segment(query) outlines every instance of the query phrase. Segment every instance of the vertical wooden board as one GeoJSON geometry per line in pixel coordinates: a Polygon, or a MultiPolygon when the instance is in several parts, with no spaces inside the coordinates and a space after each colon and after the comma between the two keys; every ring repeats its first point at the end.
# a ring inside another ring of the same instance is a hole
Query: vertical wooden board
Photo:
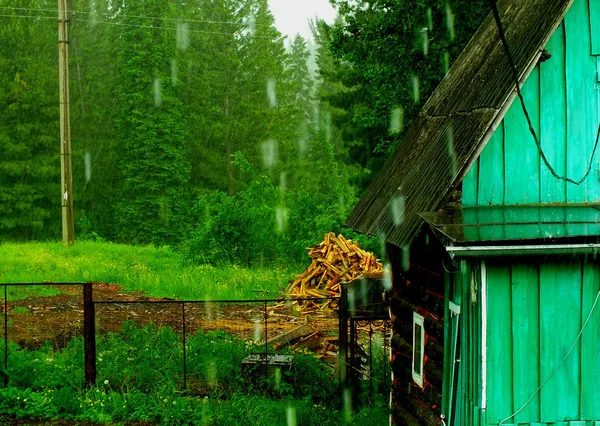
{"type": "MultiPolygon", "coordinates": [[[[540,155],[522,109],[521,104],[517,97],[508,111],[504,119],[505,179],[505,204],[527,204],[538,203],[540,199],[540,155]]],[[[539,100],[539,65],[531,72],[522,89],[524,99],[533,127],[539,136],[539,100]]]]}
{"type": "MultiPolygon", "coordinates": [[[[566,129],[567,125],[566,118],[566,102],[565,95],[566,91],[564,25],[560,25],[547,44],[546,49],[553,55],[550,59],[540,64],[540,139],[541,145],[547,159],[554,169],[560,176],[564,176],[566,171],[566,129]]],[[[541,180],[540,199],[541,203],[566,202],[566,186],[565,182],[554,177],[544,163],[540,160],[540,176],[541,180]]]]}
{"type": "Polygon", "coordinates": [[[534,393],[536,397],[512,420],[517,423],[527,423],[540,420],[539,412],[540,406],[539,394],[535,393],[540,383],[539,374],[539,274],[537,266],[523,264],[513,265],[511,279],[512,283],[512,324],[513,346],[513,385],[514,405],[515,409],[520,408],[534,393]]]}
{"type": "Polygon", "coordinates": [[[551,422],[567,418],[575,419],[579,417],[580,395],[580,346],[577,344],[564,363],[560,364],[579,334],[581,322],[581,293],[582,278],[581,263],[557,262],[559,261],[542,263],[540,267],[540,380],[543,382],[554,373],[553,377],[542,387],[540,397],[542,422],[551,422]]]}
{"type": "Polygon", "coordinates": [[[451,375],[450,371],[451,365],[452,342],[451,333],[452,329],[449,311],[449,301],[451,297],[451,293],[452,281],[454,276],[450,274],[445,274],[445,286],[444,309],[444,350],[442,392],[442,413],[448,417],[450,400],[450,385],[451,375]]]}
{"type": "Polygon", "coordinates": [[[588,0],[589,2],[590,17],[591,37],[591,53],[594,55],[600,55],[600,3],[596,0],[588,0]]]}
{"type": "MultiPolygon", "coordinates": [[[[600,302],[598,302],[582,335],[581,340],[581,375],[582,379],[581,388],[581,418],[587,420],[593,420],[600,419],[600,302]]],[[[596,264],[589,262],[585,262],[583,268],[582,326],[590,314],[592,307],[600,289],[600,272],[596,264]]]]}
{"type": "Polygon", "coordinates": [[[479,170],[478,193],[477,205],[482,206],[503,204],[504,200],[504,184],[505,178],[504,171],[504,126],[502,123],[497,129],[482,152],[479,159],[479,170]]]}
{"type": "Polygon", "coordinates": [[[487,420],[489,424],[496,424],[513,413],[513,388],[512,343],[510,269],[506,264],[497,263],[487,265],[487,298],[488,302],[487,323],[487,420]]]}
{"type": "Polygon", "coordinates": [[[479,166],[479,159],[477,159],[465,177],[462,182],[462,205],[465,207],[477,206],[478,194],[479,166]]]}
{"type": "MultiPolygon", "coordinates": [[[[574,1],[564,20],[566,44],[565,60],[566,64],[567,124],[567,176],[576,181],[580,180],[587,171],[598,127],[597,81],[595,57],[590,55],[590,27],[588,3],[584,1],[574,1]]],[[[572,202],[598,201],[600,197],[600,191],[597,173],[598,161],[596,157],[593,163],[592,172],[582,185],[567,184],[567,201],[572,202]]]]}

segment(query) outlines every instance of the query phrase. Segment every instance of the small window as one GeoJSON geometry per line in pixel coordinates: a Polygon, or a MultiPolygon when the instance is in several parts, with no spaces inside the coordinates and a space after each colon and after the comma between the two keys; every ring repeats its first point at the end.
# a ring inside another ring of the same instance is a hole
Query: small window
{"type": "Polygon", "coordinates": [[[425,332],[424,331],[424,317],[414,312],[413,315],[413,343],[412,366],[412,379],[421,387],[423,387],[423,373],[424,351],[425,332]]]}

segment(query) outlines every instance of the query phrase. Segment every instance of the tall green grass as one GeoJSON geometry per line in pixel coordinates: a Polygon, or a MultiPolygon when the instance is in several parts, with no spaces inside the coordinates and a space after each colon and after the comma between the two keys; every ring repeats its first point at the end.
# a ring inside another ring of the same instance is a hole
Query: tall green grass
{"type": "Polygon", "coordinates": [[[259,267],[249,269],[235,266],[199,266],[187,264],[179,254],[167,248],[142,247],[102,242],[77,242],[73,247],[66,247],[59,243],[7,243],[0,245],[0,283],[29,282],[83,282],[92,281],[118,284],[127,292],[141,291],[148,296],[174,298],[189,300],[250,299],[277,297],[287,285],[287,281],[300,271],[301,267],[296,269],[259,267]]]}

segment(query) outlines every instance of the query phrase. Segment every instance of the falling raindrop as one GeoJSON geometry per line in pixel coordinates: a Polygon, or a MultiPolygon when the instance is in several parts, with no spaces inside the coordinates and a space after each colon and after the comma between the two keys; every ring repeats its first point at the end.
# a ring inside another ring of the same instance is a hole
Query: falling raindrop
{"type": "Polygon", "coordinates": [[[355,290],[354,292],[352,288],[351,291],[348,291],[347,300],[348,298],[348,310],[352,313],[350,314],[355,315],[356,307],[356,299],[355,290]]]}
{"type": "Polygon", "coordinates": [[[429,43],[429,39],[428,28],[424,26],[419,32],[417,36],[418,44],[418,45],[424,56],[427,56],[428,52],[429,43]]]}
{"type": "Polygon", "coordinates": [[[405,204],[406,200],[403,195],[397,195],[392,198],[391,203],[392,217],[394,225],[398,226],[404,221],[405,213],[405,204]]]}
{"type": "Polygon", "coordinates": [[[287,426],[296,426],[297,424],[297,420],[296,411],[295,407],[289,406],[287,406],[286,411],[287,422],[287,426]]]}
{"type": "Polygon", "coordinates": [[[171,82],[172,86],[176,86],[178,81],[177,71],[177,63],[176,59],[171,59],[170,63],[171,67],[171,82]]]}
{"type": "Polygon", "coordinates": [[[270,78],[271,79],[267,79],[266,86],[267,93],[267,97],[270,107],[273,108],[277,106],[276,87],[276,82],[274,79],[270,78]]]}
{"type": "Polygon", "coordinates": [[[449,71],[450,65],[450,56],[449,52],[445,52],[442,59],[443,63],[442,63],[444,75],[447,75],[449,71]]]}
{"type": "Polygon", "coordinates": [[[159,210],[159,218],[168,224],[170,216],[170,211],[168,199],[166,197],[162,196],[157,198],[157,203],[159,210]]]}
{"type": "Polygon", "coordinates": [[[98,18],[96,8],[96,1],[94,0],[90,0],[89,5],[89,16],[90,24],[93,26],[97,24],[98,18]]]}
{"type": "Polygon", "coordinates": [[[162,85],[161,81],[157,78],[155,78],[154,81],[153,85],[154,101],[155,107],[159,108],[162,104],[162,85]]]}
{"type": "Polygon", "coordinates": [[[404,110],[402,106],[398,106],[393,108],[390,115],[390,122],[389,133],[392,135],[398,135],[402,131],[404,123],[404,110]]]}
{"type": "Polygon", "coordinates": [[[270,169],[275,165],[278,159],[278,143],[274,140],[270,139],[262,143],[263,159],[263,164],[265,168],[270,169]]]}
{"type": "Polygon", "coordinates": [[[84,158],[85,174],[86,182],[90,181],[92,176],[92,172],[91,155],[89,151],[85,153],[84,158]]]}
{"type": "Polygon", "coordinates": [[[401,247],[402,254],[401,259],[401,266],[403,271],[408,271],[410,268],[410,247],[406,246],[402,246],[404,247],[401,247]]]}
{"type": "Polygon", "coordinates": [[[298,141],[298,152],[300,157],[303,157],[306,153],[308,146],[309,134],[308,127],[307,123],[303,122],[299,127],[299,131],[300,135],[298,141]]]}
{"type": "Polygon", "coordinates": [[[256,31],[256,18],[254,14],[250,13],[246,18],[246,24],[248,31],[249,35],[253,37],[255,35],[256,31]]]}
{"type": "Polygon", "coordinates": [[[451,41],[453,41],[455,37],[454,22],[454,15],[451,8],[449,3],[446,3],[446,25],[448,30],[449,36],[451,41]]]}
{"type": "Polygon", "coordinates": [[[275,369],[274,386],[274,390],[278,392],[280,391],[281,379],[282,377],[281,372],[281,368],[277,368],[275,369]]]}
{"type": "Polygon", "coordinates": [[[207,297],[207,302],[203,305],[205,305],[205,311],[206,319],[210,321],[214,319],[214,309],[213,304],[207,297]]]}
{"type": "Polygon", "coordinates": [[[331,127],[332,123],[331,116],[331,112],[328,110],[323,114],[324,126],[326,140],[329,144],[331,141],[332,132],[331,127]]]}
{"type": "Polygon", "coordinates": [[[457,172],[457,162],[456,155],[454,147],[454,143],[453,130],[451,126],[446,129],[446,139],[447,151],[449,159],[449,172],[451,177],[454,178],[457,172]]]}
{"type": "Polygon", "coordinates": [[[278,233],[281,234],[285,232],[287,228],[289,213],[288,209],[284,207],[280,207],[276,208],[276,228],[278,233]]]}
{"type": "Polygon", "coordinates": [[[393,285],[392,278],[391,265],[387,263],[384,267],[383,282],[384,290],[388,291],[392,289],[393,285]]]}
{"type": "Polygon", "coordinates": [[[260,319],[256,319],[253,323],[253,332],[254,340],[258,342],[259,341],[260,341],[263,335],[262,332],[262,322],[260,319]]]}
{"type": "Polygon", "coordinates": [[[207,367],[206,376],[207,384],[208,382],[209,387],[214,388],[216,387],[218,383],[217,376],[217,369],[216,364],[214,360],[210,360],[207,367]]]}
{"type": "Polygon", "coordinates": [[[181,50],[184,50],[188,48],[190,43],[189,30],[189,24],[186,22],[179,21],[177,24],[176,40],[177,48],[181,50]]]}
{"type": "Polygon", "coordinates": [[[427,11],[427,21],[428,29],[429,31],[433,31],[433,14],[431,6],[427,11]]]}
{"type": "Polygon", "coordinates": [[[420,102],[420,89],[419,80],[418,76],[413,74],[411,77],[411,81],[413,96],[414,103],[416,104],[420,102]]]}
{"type": "Polygon", "coordinates": [[[286,172],[282,171],[280,174],[280,180],[279,189],[281,193],[282,197],[285,193],[287,188],[286,179],[286,172]]]}

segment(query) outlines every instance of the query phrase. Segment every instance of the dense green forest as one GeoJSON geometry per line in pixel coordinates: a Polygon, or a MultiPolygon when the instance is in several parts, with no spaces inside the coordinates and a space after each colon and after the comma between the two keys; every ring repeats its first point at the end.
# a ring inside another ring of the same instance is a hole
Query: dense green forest
{"type": "MultiPolygon", "coordinates": [[[[276,28],[266,0],[127,0],[70,1],[70,82],[76,238],[175,247],[195,262],[249,265],[302,261],[306,247],[319,242],[326,231],[354,234],[341,228],[347,215],[430,94],[486,14],[483,1],[451,0],[331,0],[340,14],[333,26],[317,19],[313,23],[314,41],[285,38],[276,28]]],[[[0,241],[58,240],[60,236],[60,170],[58,132],[58,71],[55,0],[0,0],[0,241]]],[[[378,244],[362,240],[371,249],[378,244]]]]}

